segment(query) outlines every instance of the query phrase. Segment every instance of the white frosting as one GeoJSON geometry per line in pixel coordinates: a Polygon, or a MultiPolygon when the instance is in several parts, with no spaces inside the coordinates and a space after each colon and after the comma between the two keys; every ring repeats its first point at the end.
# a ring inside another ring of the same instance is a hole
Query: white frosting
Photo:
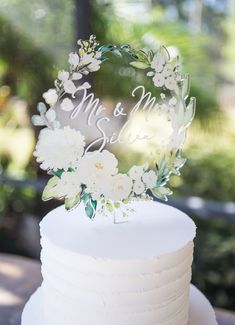
{"type": "Polygon", "coordinates": [[[56,209],[48,214],[41,223],[42,265],[42,272],[44,280],[42,288],[43,292],[44,309],[46,325],[110,325],[188,325],[189,284],[191,279],[191,268],[193,252],[193,239],[195,235],[195,225],[185,214],[176,209],[160,203],[139,201],[132,204],[135,210],[128,223],[114,224],[111,219],[97,215],[95,221],[89,220],[84,213],[84,207],[81,206],[69,213],[62,207],[56,209]]]}

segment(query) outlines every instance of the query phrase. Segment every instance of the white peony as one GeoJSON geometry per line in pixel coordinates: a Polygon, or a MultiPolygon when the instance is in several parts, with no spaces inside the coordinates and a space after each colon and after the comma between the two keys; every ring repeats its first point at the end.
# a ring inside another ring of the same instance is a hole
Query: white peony
{"type": "Polygon", "coordinates": [[[64,91],[69,94],[73,94],[75,93],[77,89],[74,83],[70,80],[66,80],[64,83],[64,91]]]}
{"type": "Polygon", "coordinates": [[[131,178],[125,174],[116,174],[118,175],[111,176],[107,185],[104,193],[105,197],[111,200],[116,201],[120,201],[126,199],[130,194],[132,190],[132,186],[133,184],[131,178]]]}
{"type": "Polygon", "coordinates": [[[58,75],[58,79],[64,82],[69,79],[69,72],[64,70],[60,70],[62,71],[59,71],[58,75]]]}
{"type": "Polygon", "coordinates": [[[81,159],[78,166],[78,169],[81,174],[82,179],[84,184],[91,186],[93,184],[98,184],[99,182],[102,183],[102,178],[117,174],[118,170],[117,168],[118,162],[118,161],[114,155],[108,151],[107,150],[103,150],[102,152],[97,151],[93,152],[89,152],[84,155],[81,159]]]}
{"type": "Polygon", "coordinates": [[[151,189],[155,187],[156,187],[157,178],[156,173],[152,170],[149,171],[145,173],[144,174],[142,178],[143,181],[149,189],[151,189]]]}
{"type": "Polygon", "coordinates": [[[64,98],[62,102],[61,103],[61,109],[65,111],[70,111],[74,109],[74,105],[71,99],[67,98],[64,98]]]}
{"type": "Polygon", "coordinates": [[[55,191],[58,198],[59,197],[72,198],[76,196],[81,190],[81,182],[80,175],[76,172],[64,172],[61,176],[57,184],[54,188],[55,191]]]}
{"type": "Polygon", "coordinates": [[[79,55],[78,54],[73,52],[74,53],[71,53],[69,54],[69,58],[68,62],[73,66],[75,67],[78,66],[78,65],[80,61],[79,55]]]}
{"type": "Polygon", "coordinates": [[[134,193],[138,195],[142,194],[145,190],[145,186],[143,182],[141,180],[137,180],[134,182],[133,189],[134,193]]]}
{"type": "Polygon", "coordinates": [[[50,169],[55,171],[58,169],[64,169],[66,172],[69,168],[73,168],[77,166],[78,162],[83,154],[85,145],[84,138],[80,132],[67,126],[61,129],[54,129],[54,130],[46,128],[40,132],[39,137],[34,154],[40,164],[41,162],[41,168],[45,170],[50,169]]]}
{"type": "Polygon", "coordinates": [[[58,99],[58,95],[56,89],[52,88],[50,89],[42,95],[48,105],[52,106],[56,103],[58,99]]]}

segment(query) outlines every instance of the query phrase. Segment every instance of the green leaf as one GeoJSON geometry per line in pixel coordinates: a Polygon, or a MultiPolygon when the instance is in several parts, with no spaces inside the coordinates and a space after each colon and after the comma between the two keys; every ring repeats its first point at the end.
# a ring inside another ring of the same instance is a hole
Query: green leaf
{"type": "Polygon", "coordinates": [[[64,171],[63,169],[58,169],[55,173],[56,176],[60,178],[62,174],[64,171]]]}
{"type": "Polygon", "coordinates": [[[66,210],[69,210],[73,208],[79,204],[81,200],[79,192],[75,197],[71,198],[66,198],[65,201],[65,206],[66,210]]]}
{"type": "Polygon", "coordinates": [[[85,211],[88,217],[91,219],[94,217],[94,211],[93,207],[89,204],[88,203],[85,207],[85,211]]]}
{"type": "Polygon", "coordinates": [[[84,203],[86,205],[90,198],[90,194],[89,193],[85,193],[82,197],[82,200],[84,203]]]}
{"type": "Polygon", "coordinates": [[[107,52],[113,49],[114,47],[114,45],[110,44],[106,44],[108,45],[104,45],[99,48],[98,51],[103,52],[107,52]]]}
{"type": "Polygon", "coordinates": [[[43,191],[42,196],[42,200],[45,201],[46,201],[54,197],[56,197],[56,192],[54,188],[55,188],[58,183],[59,179],[57,176],[53,176],[48,182],[43,191]]]}
{"type": "Polygon", "coordinates": [[[122,57],[122,55],[120,51],[117,49],[115,48],[110,51],[114,54],[114,55],[118,57],[122,57]]]}
{"type": "Polygon", "coordinates": [[[160,188],[155,188],[151,190],[152,193],[156,198],[166,201],[168,200],[168,197],[167,196],[172,194],[172,192],[169,188],[163,187],[158,187],[160,188]]]}
{"type": "Polygon", "coordinates": [[[141,69],[145,69],[149,68],[149,64],[148,64],[144,62],[137,61],[133,61],[129,63],[131,64],[130,65],[136,68],[141,69]]]}
{"type": "Polygon", "coordinates": [[[95,211],[96,211],[97,205],[97,200],[95,200],[91,199],[91,204],[95,211]]]}

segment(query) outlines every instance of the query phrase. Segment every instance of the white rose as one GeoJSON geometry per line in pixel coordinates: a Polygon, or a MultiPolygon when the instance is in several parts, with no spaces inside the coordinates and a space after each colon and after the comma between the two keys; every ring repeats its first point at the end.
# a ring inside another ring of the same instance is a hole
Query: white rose
{"type": "Polygon", "coordinates": [[[73,94],[75,93],[77,89],[74,83],[70,80],[66,80],[64,83],[64,88],[65,92],[69,94],[73,94]]]}
{"type": "Polygon", "coordinates": [[[129,176],[134,180],[140,180],[144,172],[144,167],[142,166],[134,166],[136,165],[132,166],[128,173],[129,176]]]}
{"type": "Polygon", "coordinates": [[[80,175],[76,172],[65,172],[61,175],[60,179],[54,189],[55,190],[58,197],[72,198],[76,196],[81,190],[81,180],[80,175]]]}
{"type": "Polygon", "coordinates": [[[56,89],[52,88],[50,89],[42,95],[48,105],[52,106],[56,103],[58,99],[58,95],[56,89]]]}
{"type": "Polygon", "coordinates": [[[143,182],[139,180],[135,181],[133,186],[133,190],[135,194],[139,195],[145,191],[145,186],[143,182]]]}
{"type": "Polygon", "coordinates": [[[73,100],[68,99],[70,98],[66,98],[62,100],[61,106],[62,110],[66,111],[70,111],[74,109],[74,105],[72,101],[73,100]]]}
{"type": "Polygon", "coordinates": [[[118,171],[117,167],[118,163],[118,161],[114,155],[108,151],[107,150],[103,150],[102,152],[97,151],[93,152],[89,152],[84,155],[81,159],[78,166],[78,170],[80,171],[83,182],[88,185],[102,183],[102,181],[104,177],[108,177],[112,175],[115,175],[118,171]]]}
{"type": "Polygon", "coordinates": [[[62,71],[59,71],[58,75],[58,79],[64,82],[69,79],[69,72],[64,70],[60,70],[62,71]]]}
{"type": "Polygon", "coordinates": [[[165,79],[162,74],[158,73],[157,72],[153,78],[154,85],[157,87],[162,87],[164,85],[165,79]]]}
{"type": "Polygon", "coordinates": [[[149,171],[145,173],[144,174],[142,178],[143,182],[145,183],[147,187],[151,189],[152,188],[156,187],[156,183],[157,179],[156,173],[152,170],[149,171]]]}
{"type": "Polygon", "coordinates": [[[71,65],[75,67],[78,66],[78,65],[80,61],[80,59],[77,53],[70,53],[69,55],[69,59],[68,61],[71,65]]]}
{"type": "Polygon", "coordinates": [[[106,197],[114,201],[120,201],[127,198],[130,194],[132,189],[132,181],[130,177],[125,174],[116,174],[118,175],[111,176],[104,193],[105,197],[106,197]]]}

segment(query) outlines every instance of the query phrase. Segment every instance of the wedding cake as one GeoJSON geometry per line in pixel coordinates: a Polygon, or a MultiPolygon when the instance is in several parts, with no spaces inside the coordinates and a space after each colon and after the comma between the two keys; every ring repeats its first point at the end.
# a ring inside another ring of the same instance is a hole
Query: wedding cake
{"type": "MultiPolygon", "coordinates": [[[[97,215],[95,221],[91,221],[86,217],[82,206],[68,213],[63,206],[52,211],[41,221],[41,239],[42,251],[41,255],[43,282],[41,287],[42,311],[43,322],[39,325],[83,325],[103,325],[107,324],[120,325],[153,325],[157,324],[166,325],[217,325],[214,313],[207,301],[203,301],[198,314],[203,322],[197,322],[197,316],[193,315],[193,304],[197,305],[200,298],[192,296],[190,305],[190,291],[191,267],[193,256],[193,241],[196,229],[195,225],[189,217],[175,208],[156,202],[141,202],[137,201],[131,205],[135,211],[127,223],[114,224],[108,217],[97,215]],[[203,306],[208,308],[203,311],[203,306]]],[[[28,325],[27,319],[29,312],[26,307],[22,320],[22,325],[28,325]]]]}
{"type": "Polygon", "coordinates": [[[209,302],[194,286],[190,285],[193,254],[193,241],[196,230],[195,224],[187,215],[174,208],[152,200],[152,196],[165,200],[173,192],[166,186],[172,175],[180,175],[180,169],[186,161],[182,156],[182,147],[185,141],[187,129],[193,119],[195,110],[195,98],[187,100],[189,92],[189,77],[179,71],[178,59],[170,57],[168,50],[162,46],[155,54],[150,50],[136,50],[127,45],[120,46],[106,45],[99,47],[95,37],[91,36],[88,41],[78,41],[79,50],[69,54],[69,70],[59,71],[54,87],[43,94],[46,103],[39,103],[38,108],[39,115],[33,116],[33,124],[45,127],[40,132],[34,155],[42,168],[51,176],[43,192],[42,200],[57,199],[64,199],[64,205],[50,212],[41,222],[41,256],[43,283],[26,305],[22,317],[22,325],[217,325],[215,314],[209,302]],[[118,102],[111,113],[92,92],[88,91],[92,86],[83,79],[90,73],[97,71],[110,55],[129,58],[131,69],[142,70],[147,77],[151,78],[159,98],[155,96],[142,85],[138,85],[130,92],[132,105],[127,108],[123,103],[118,102]],[[119,161],[111,149],[116,145],[123,148],[125,142],[130,148],[136,142],[138,148],[143,145],[147,152],[148,161],[141,165],[133,165],[124,173],[119,170],[119,161]],[[86,136],[85,131],[91,128],[96,131],[91,139],[86,136]],[[124,121],[119,130],[112,130],[112,126],[124,121]],[[142,117],[141,123],[132,123],[138,115],[142,117]],[[83,117],[84,124],[76,127],[76,121],[81,121],[83,117]]]}

